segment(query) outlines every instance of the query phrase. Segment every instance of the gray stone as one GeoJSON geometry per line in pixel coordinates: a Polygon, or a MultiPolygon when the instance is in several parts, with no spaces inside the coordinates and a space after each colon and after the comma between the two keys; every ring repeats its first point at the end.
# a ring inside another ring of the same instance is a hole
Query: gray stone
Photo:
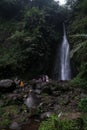
{"type": "Polygon", "coordinates": [[[13,81],[14,80],[7,79],[3,79],[5,80],[0,80],[0,88],[8,88],[16,85],[15,84],[13,81]]]}
{"type": "Polygon", "coordinates": [[[17,122],[13,122],[10,126],[9,128],[12,130],[21,130],[21,128],[17,122]]]}
{"type": "Polygon", "coordinates": [[[48,118],[49,117],[53,115],[55,113],[51,112],[47,111],[49,112],[42,113],[40,117],[42,119],[48,118]]]}
{"type": "Polygon", "coordinates": [[[19,85],[20,81],[17,77],[14,79],[15,84],[18,85],[19,85]]]}
{"type": "Polygon", "coordinates": [[[37,94],[41,94],[41,90],[39,89],[37,89],[33,91],[37,94]]]}
{"type": "Polygon", "coordinates": [[[38,106],[40,102],[40,101],[34,93],[30,93],[30,94],[26,100],[24,101],[24,105],[25,103],[27,107],[30,108],[34,108],[38,106]]]}

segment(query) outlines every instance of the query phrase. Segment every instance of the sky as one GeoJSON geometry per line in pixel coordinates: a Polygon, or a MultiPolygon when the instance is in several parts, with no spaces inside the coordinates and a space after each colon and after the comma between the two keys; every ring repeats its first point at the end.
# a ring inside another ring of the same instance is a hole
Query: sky
{"type": "Polygon", "coordinates": [[[60,5],[62,5],[66,3],[65,1],[67,0],[56,0],[54,1],[59,1],[60,5]]]}

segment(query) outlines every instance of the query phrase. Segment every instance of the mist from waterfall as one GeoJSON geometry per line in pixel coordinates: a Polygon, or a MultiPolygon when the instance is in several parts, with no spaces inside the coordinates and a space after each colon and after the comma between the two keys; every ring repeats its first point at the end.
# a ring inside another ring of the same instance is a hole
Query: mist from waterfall
{"type": "Polygon", "coordinates": [[[68,42],[65,28],[65,26],[63,23],[63,31],[64,35],[63,33],[63,39],[61,44],[59,48],[58,46],[59,50],[57,50],[58,52],[57,53],[55,65],[54,72],[54,79],[59,80],[65,80],[63,81],[68,80],[72,79],[71,78],[71,74],[70,63],[70,49],[69,42],[68,42]]]}

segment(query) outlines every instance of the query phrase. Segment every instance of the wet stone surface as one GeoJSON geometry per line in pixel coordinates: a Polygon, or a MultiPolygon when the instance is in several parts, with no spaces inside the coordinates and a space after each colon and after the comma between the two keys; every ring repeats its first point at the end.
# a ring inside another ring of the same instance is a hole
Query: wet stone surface
{"type": "MultiPolygon", "coordinates": [[[[41,121],[37,121],[38,119],[40,120],[44,119],[48,117],[53,113],[54,113],[57,115],[58,115],[62,112],[63,114],[66,113],[70,112],[75,114],[70,114],[74,117],[78,117],[78,115],[80,115],[75,113],[80,112],[78,105],[79,101],[87,95],[85,91],[79,88],[74,88],[71,86],[69,86],[67,82],[55,82],[53,81],[46,84],[38,84],[35,86],[29,85],[22,88],[21,88],[17,86],[15,90],[11,92],[7,93],[1,93],[0,98],[0,121],[2,121],[2,123],[0,123],[0,130],[3,128],[5,129],[3,130],[9,130],[6,128],[10,127],[9,128],[17,130],[17,129],[28,130],[36,130],[39,128],[40,122],[41,121]],[[39,118],[34,118],[35,115],[39,116],[37,117],[39,118]],[[37,90],[36,92],[37,88],[40,92],[40,94],[37,90]],[[33,117],[32,119],[30,118],[33,117]]],[[[71,117],[69,116],[68,116],[66,117],[71,117]]]]}

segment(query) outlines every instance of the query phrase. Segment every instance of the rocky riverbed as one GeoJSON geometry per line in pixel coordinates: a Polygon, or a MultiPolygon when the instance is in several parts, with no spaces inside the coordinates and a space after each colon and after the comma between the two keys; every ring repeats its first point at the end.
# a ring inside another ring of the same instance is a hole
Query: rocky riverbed
{"type": "Polygon", "coordinates": [[[40,83],[36,83],[32,81],[27,82],[24,86],[25,87],[21,87],[10,80],[6,81],[5,79],[5,84],[0,86],[0,130],[4,129],[5,130],[38,130],[40,123],[40,122],[53,114],[59,115],[58,116],[58,117],[71,119],[78,118],[81,116],[81,112],[78,106],[79,103],[82,98],[86,97],[87,93],[84,90],[84,89],[73,87],[69,82],[65,82],[59,81],[61,82],[52,81],[52,80],[48,83],[44,82],[40,83]],[[9,82],[9,84],[6,83],[9,82]]]}

